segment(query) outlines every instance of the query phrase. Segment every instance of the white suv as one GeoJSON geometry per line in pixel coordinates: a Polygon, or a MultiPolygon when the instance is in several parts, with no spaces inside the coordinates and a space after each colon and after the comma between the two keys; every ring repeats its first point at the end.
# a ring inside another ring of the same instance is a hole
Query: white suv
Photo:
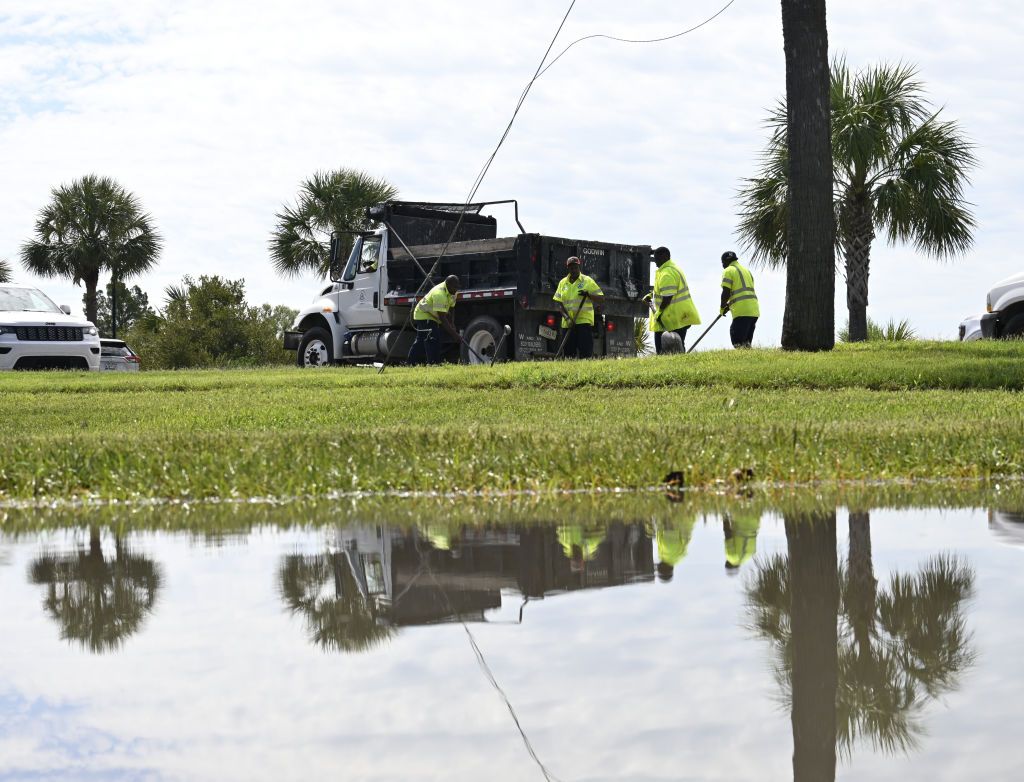
{"type": "Polygon", "coordinates": [[[20,285],[0,284],[0,370],[17,369],[83,369],[99,371],[100,365],[100,341],[96,326],[82,318],[71,317],[68,307],[59,307],[38,289],[20,285]]]}

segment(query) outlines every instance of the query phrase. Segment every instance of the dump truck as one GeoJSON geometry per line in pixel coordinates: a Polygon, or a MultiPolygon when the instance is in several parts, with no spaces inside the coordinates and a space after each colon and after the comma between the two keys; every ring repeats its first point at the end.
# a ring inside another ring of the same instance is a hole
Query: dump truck
{"type": "Polygon", "coordinates": [[[441,353],[448,362],[485,363],[555,357],[561,337],[559,308],[552,298],[571,255],[581,258],[583,273],[592,276],[605,293],[601,316],[596,323],[595,356],[622,357],[635,355],[634,322],[649,313],[644,297],[650,286],[651,246],[568,239],[525,232],[514,200],[469,205],[392,201],[369,208],[367,216],[378,228],[348,236],[337,232],[331,238],[330,281],[284,334],[284,349],[295,352],[298,366],[313,367],[347,363],[404,362],[415,336],[410,310],[431,288],[453,273],[461,280],[453,321],[463,337],[462,344],[445,334],[441,353]],[[513,206],[518,234],[498,238],[497,220],[483,209],[500,203],[513,206]]]}

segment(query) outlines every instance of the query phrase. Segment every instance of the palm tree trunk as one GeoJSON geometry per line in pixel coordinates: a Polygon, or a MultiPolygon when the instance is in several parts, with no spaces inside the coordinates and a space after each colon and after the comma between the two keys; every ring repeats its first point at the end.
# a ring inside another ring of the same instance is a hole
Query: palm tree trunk
{"type": "Polygon", "coordinates": [[[859,655],[864,657],[870,653],[870,643],[873,630],[876,602],[876,590],[877,582],[873,574],[873,570],[870,529],[870,513],[865,511],[850,511],[849,518],[848,570],[851,622],[859,655]]]}
{"type": "Polygon", "coordinates": [[[836,696],[838,688],[838,618],[839,594],[836,540],[836,516],[834,512],[816,515],[797,514],[785,516],[791,586],[791,623],[793,650],[791,719],[794,743],[793,764],[794,782],[830,782],[835,779],[837,722],[836,717],[836,696]]]}
{"type": "Polygon", "coordinates": [[[788,117],[787,132],[789,151],[789,209],[786,301],[781,342],[783,348],[799,350],[830,350],[834,345],[835,314],[834,309],[835,275],[834,243],[833,178],[830,124],[830,77],[825,0],[782,0],[788,117]]]}
{"type": "Polygon", "coordinates": [[[869,264],[871,248],[875,234],[870,211],[866,205],[858,203],[852,206],[849,214],[850,224],[850,237],[847,243],[846,263],[847,302],[849,317],[849,341],[853,342],[866,341],[868,337],[867,320],[869,264]]]}
{"type": "Polygon", "coordinates": [[[86,319],[92,323],[97,325],[97,292],[99,277],[98,267],[95,271],[91,271],[84,275],[82,279],[86,289],[85,296],[85,309],[86,319]]]}

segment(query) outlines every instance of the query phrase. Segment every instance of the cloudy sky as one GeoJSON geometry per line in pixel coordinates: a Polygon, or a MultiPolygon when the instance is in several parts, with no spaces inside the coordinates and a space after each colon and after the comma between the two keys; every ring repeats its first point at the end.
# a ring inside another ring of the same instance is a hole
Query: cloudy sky
{"type": "MultiPolygon", "coordinates": [[[[301,180],[320,168],[355,167],[390,180],[409,199],[462,200],[567,7],[563,0],[442,0],[247,2],[228,0],[17,0],[0,0],[0,256],[14,262],[52,188],[89,172],[112,176],[139,196],[166,239],[159,269],[137,281],[159,305],[164,287],[189,274],[214,273],[245,280],[251,301],[303,306],[317,287],[313,278],[281,280],[268,265],[267,240],[277,210],[294,196],[301,180]]],[[[738,0],[720,18],[692,35],[654,46],[588,41],[577,46],[538,82],[479,194],[487,198],[518,197],[527,230],[575,238],[668,245],[687,273],[706,323],[717,307],[720,252],[735,246],[735,191],[742,177],[750,175],[764,139],[764,111],[785,89],[779,3],[738,0]]],[[[984,309],[984,294],[993,282],[1021,269],[1012,230],[1024,223],[1021,191],[1024,169],[1017,147],[1024,111],[1016,96],[1024,79],[1024,23],[1011,0],[947,0],[943,3],[865,1],[830,4],[830,48],[858,66],[883,60],[916,63],[934,101],[976,141],[981,164],[969,193],[980,222],[975,247],[968,257],[946,265],[879,243],[874,253],[870,312],[875,319],[908,318],[923,336],[954,338],[960,317],[984,309]]],[[[637,38],[670,35],[713,15],[726,1],[578,0],[555,49],[592,32],[637,38]]],[[[783,308],[784,275],[762,271],[760,343],[777,345],[783,308]]],[[[80,309],[82,292],[66,282],[35,280],[58,299],[80,309]]],[[[838,321],[845,319],[845,296],[839,279],[838,321]]],[[[726,344],[723,328],[707,344],[726,344]]]]}

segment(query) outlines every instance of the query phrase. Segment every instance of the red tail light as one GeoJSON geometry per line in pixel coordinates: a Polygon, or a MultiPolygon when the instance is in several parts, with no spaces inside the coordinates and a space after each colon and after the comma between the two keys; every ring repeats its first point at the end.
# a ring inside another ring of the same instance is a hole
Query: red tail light
{"type": "Polygon", "coordinates": [[[124,359],[129,362],[136,363],[141,363],[140,358],[134,355],[129,356],[125,356],[124,359]]]}
{"type": "Polygon", "coordinates": [[[612,332],[616,330],[616,325],[614,321],[608,320],[606,323],[606,329],[608,332],[612,332]]]}
{"type": "Polygon", "coordinates": [[[546,325],[549,327],[555,327],[558,318],[554,315],[549,314],[546,318],[546,325]]]}

